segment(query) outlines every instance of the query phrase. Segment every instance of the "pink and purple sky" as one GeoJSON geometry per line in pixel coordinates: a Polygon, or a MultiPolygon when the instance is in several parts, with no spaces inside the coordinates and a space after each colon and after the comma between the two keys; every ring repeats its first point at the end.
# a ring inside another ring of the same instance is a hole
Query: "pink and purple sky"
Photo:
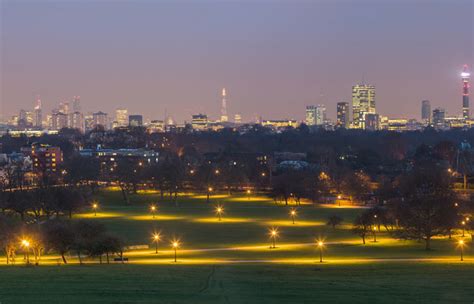
{"type": "MultiPolygon", "coordinates": [[[[150,119],[161,119],[166,111],[179,122],[190,119],[191,114],[202,112],[218,119],[221,87],[228,88],[228,114],[241,113],[245,122],[261,115],[265,118],[288,118],[303,119],[306,104],[326,104],[329,118],[334,118],[336,102],[351,100],[351,85],[364,80],[376,86],[377,111],[383,115],[419,118],[421,99],[430,99],[433,108],[440,105],[453,115],[461,112],[461,84],[460,73],[463,64],[474,65],[474,0],[388,0],[284,1],[280,0],[232,1],[77,1],[46,1],[0,0],[1,38],[1,114],[5,118],[17,113],[20,108],[32,109],[36,94],[40,94],[45,111],[49,111],[61,101],[71,100],[73,95],[80,95],[83,110],[113,112],[116,107],[127,107],[130,114],[139,113],[150,119]]],[[[474,111],[474,94],[471,94],[472,107],[474,111]]]]}

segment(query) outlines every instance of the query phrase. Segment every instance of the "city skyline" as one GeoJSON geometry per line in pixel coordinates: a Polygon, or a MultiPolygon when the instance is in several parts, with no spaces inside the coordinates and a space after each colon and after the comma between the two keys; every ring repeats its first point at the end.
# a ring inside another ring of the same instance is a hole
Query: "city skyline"
{"type": "Polygon", "coordinates": [[[241,114],[244,121],[251,121],[260,116],[266,119],[304,119],[305,105],[320,104],[326,105],[328,117],[335,121],[337,102],[351,102],[351,87],[358,83],[369,83],[377,88],[377,112],[391,117],[420,118],[420,101],[430,99],[432,108],[442,107],[451,115],[460,115],[462,98],[460,73],[464,64],[472,65],[472,1],[463,1],[447,4],[436,2],[425,11],[423,3],[390,2],[379,5],[373,2],[362,1],[355,5],[345,2],[330,4],[326,2],[305,3],[289,6],[286,2],[271,4],[257,3],[239,6],[231,3],[204,3],[192,6],[193,10],[180,10],[181,4],[137,2],[110,6],[105,3],[36,3],[4,1],[2,12],[2,118],[6,119],[20,110],[33,108],[37,94],[41,96],[44,115],[60,102],[80,94],[83,110],[108,112],[111,116],[117,108],[127,108],[130,114],[145,114],[145,119],[163,119],[166,112],[179,122],[190,121],[192,114],[204,113],[217,120],[221,114],[221,88],[227,88],[227,112],[230,119],[236,114],[241,114]],[[115,13],[108,26],[99,22],[108,9],[115,13]],[[63,24],[63,13],[73,20],[88,20],[86,24],[63,24]],[[379,22],[381,30],[374,28],[374,21],[355,23],[360,16],[374,19],[379,22]],[[235,25],[235,20],[248,16],[248,24],[235,25]],[[228,22],[218,14],[225,11],[234,22],[228,22]],[[177,26],[167,31],[160,27],[167,24],[177,26]],[[174,21],[190,18],[179,27],[174,21]],[[134,31],[145,33],[140,38],[134,37],[134,31]],[[153,33],[157,41],[144,38],[153,33]],[[134,42],[141,47],[134,47],[124,42],[134,42]],[[348,26],[353,26],[353,31],[342,31],[348,26]],[[159,15],[154,19],[147,9],[159,15]],[[395,51],[395,44],[404,45],[395,51]],[[111,26],[117,26],[109,36],[111,26]],[[402,16],[404,24],[397,23],[402,16]],[[450,22],[441,26],[442,20],[450,22]],[[272,15],[266,11],[272,7],[272,15]],[[268,22],[262,23],[261,16],[268,22]],[[27,48],[30,43],[36,47],[27,48]]]}

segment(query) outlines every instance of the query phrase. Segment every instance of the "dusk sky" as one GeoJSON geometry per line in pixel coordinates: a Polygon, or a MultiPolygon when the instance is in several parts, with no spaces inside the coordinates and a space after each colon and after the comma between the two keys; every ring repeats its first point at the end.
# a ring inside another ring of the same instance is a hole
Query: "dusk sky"
{"type": "MultiPolygon", "coordinates": [[[[113,115],[115,107],[127,107],[130,114],[139,113],[150,119],[163,119],[165,110],[179,122],[190,119],[191,113],[206,113],[215,119],[219,116],[221,87],[228,88],[228,114],[241,113],[245,122],[261,115],[265,119],[289,118],[304,119],[305,106],[309,104],[326,104],[329,118],[334,119],[336,102],[350,101],[352,85],[363,80],[376,86],[377,113],[394,117],[420,118],[420,100],[429,99],[433,108],[439,106],[446,108],[449,114],[458,115],[461,111],[461,83],[460,74],[463,64],[474,65],[474,4],[473,0],[405,1],[136,1],[21,1],[1,0],[1,113],[5,119],[17,113],[20,108],[32,109],[37,93],[42,97],[44,109],[48,112],[61,101],[71,100],[73,95],[80,95],[83,111],[104,111],[113,115]]],[[[474,109],[474,94],[471,93],[471,113],[474,109]]]]}

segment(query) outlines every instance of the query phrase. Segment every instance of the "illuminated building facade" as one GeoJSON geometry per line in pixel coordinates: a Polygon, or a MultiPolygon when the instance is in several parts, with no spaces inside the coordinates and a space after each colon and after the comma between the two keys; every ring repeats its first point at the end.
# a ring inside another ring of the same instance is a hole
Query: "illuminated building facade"
{"type": "Polygon", "coordinates": [[[363,85],[356,85],[352,87],[352,97],[353,119],[353,128],[365,129],[365,114],[376,114],[375,101],[375,86],[371,85],[361,84],[363,85]]]}

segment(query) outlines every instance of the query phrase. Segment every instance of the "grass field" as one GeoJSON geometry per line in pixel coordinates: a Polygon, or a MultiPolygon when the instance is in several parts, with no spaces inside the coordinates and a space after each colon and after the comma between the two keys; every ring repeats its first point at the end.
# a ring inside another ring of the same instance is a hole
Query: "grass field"
{"type": "MultiPolygon", "coordinates": [[[[471,257],[471,242],[465,249],[465,262],[459,262],[459,253],[454,244],[459,235],[455,235],[452,240],[445,238],[435,239],[432,244],[433,250],[426,252],[423,244],[413,241],[396,240],[382,229],[377,235],[377,243],[369,236],[365,245],[350,230],[354,217],[363,210],[359,208],[304,204],[298,207],[295,225],[289,215],[289,207],[278,205],[266,197],[213,195],[209,204],[201,195],[189,195],[180,197],[177,205],[170,201],[160,201],[159,195],[150,192],[132,196],[130,205],[124,204],[119,191],[103,191],[96,196],[100,207],[96,217],[92,210],[74,216],[75,220],[85,218],[104,223],[111,232],[124,238],[128,245],[150,245],[150,247],[124,253],[130,260],[129,264],[98,265],[96,260],[89,260],[86,266],[75,265],[75,257],[69,257],[72,264],[57,266],[58,257],[44,256],[39,267],[26,267],[21,265],[0,268],[0,303],[39,302],[49,303],[102,302],[125,303],[135,302],[186,303],[299,303],[307,302],[331,303],[472,303],[474,299],[472,276],[474,272],[474,261],[471,257]],[[343,225],[333,229],[324,224],[332,213],[344,218],[343,225]],[[159,243],[159,253],[155,254],[150,235],[155,231],[161,231],[164,240],[159,243]],[[277,227],[279,231],[275,249],[270,249],[269,227],[277,227]],[[315,239],[325,239],[324,263],[319,263],[319,252],[315,244],[315,239]],[[178,262],[173,262],[174,254],[169,241],[175,238],[179,239],[178,262]],[[220,222],[213,210],[217,204],[223,205],[224,213],[220,222]],[[148,209],[153,202],[159,208],[154,218],[148,209]]],[[[470,235],[466,235],[465,241],[470,241],[470,235]]]]}

